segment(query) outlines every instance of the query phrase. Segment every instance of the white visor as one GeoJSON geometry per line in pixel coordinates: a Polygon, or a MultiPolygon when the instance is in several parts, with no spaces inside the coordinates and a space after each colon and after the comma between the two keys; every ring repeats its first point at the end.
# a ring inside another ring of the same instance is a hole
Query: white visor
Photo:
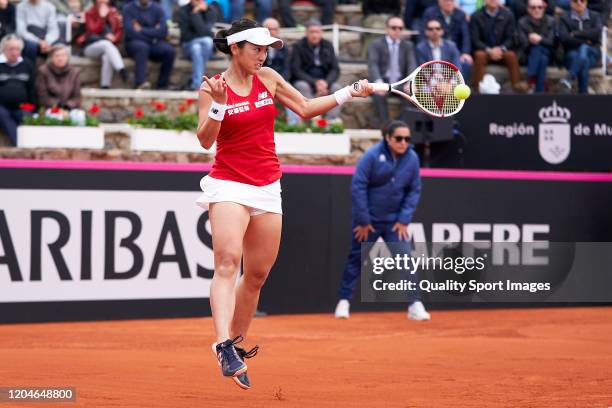
{"type": "Polygon", "coordinates": [[[283,41],[280,39],[271,36],[269,30],[263,27],[258,27],[249,29],[230,35],[226,38],[228,46],[229,45],[240,42],[245,40],[255,45],[266,46],[270,46],[273,48],[283,48],[283,41]]]}

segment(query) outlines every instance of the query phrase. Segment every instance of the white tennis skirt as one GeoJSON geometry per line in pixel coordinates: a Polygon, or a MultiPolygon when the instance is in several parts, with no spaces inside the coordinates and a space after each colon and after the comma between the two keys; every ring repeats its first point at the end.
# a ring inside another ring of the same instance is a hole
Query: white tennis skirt
{"type": "Polygon", "coordinates": [[[224,202],[234,202],[248,207],[251,215],[256,215],[268,212],[282,214],[282,210],[281,189],[280,180],[265,186],[257,186],[226,180],[216,179],[207,175],[201,179],[200,185],[203,192],[196,202],[201,207],[208,211],[209,203],[224,202]]]}

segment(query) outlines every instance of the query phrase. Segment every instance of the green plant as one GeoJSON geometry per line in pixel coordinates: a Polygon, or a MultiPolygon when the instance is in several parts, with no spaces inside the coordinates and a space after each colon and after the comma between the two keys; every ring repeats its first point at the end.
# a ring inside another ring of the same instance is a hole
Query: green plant
{"type": "Polygon", "coordinates": [[[274,130],[277,132],[286,132],[291,133],[295,132],[300,133],[344,133],[344,126],[340,123],[330,123],[324,119],[320,119],[316,121],[304,122],[296,124],[289,124],[281,119],[277,118],[274,125],[274,130]]]}

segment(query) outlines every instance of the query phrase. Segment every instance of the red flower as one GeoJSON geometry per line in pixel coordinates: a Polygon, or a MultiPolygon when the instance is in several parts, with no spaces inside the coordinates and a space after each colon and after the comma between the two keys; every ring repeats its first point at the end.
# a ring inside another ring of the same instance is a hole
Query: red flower
{"type": "Polygon", "coordinates": [[[159,102],[155,103],[155,109],[158,111],[163,111],[166,107],[164,103],[162,102],[159,102]]]}
{"type": "Polygon", "coordinates": [[[143,117],[144,115],[144,113],[142,109],[141,108],[137,108],[134,114],[137,119],[139,119],[143,117]]]}
{"type": "Polygon", "coordinates": [[[180,104],[178,108],[179,112],[185,112],[185,111],[187,108],[188,107],[184,104],[180,104]]]}
{"type": "Polygon", "coordinates": [[[30,112],[34,111],[35,107],[33,104],[29,103],[22,103],[19,107],[20,109],[25,111],[30,112]]]}
{"type": "Polygon", "coordinates": [[[317,119],[316,125],[321,128],[323,128],[327,127],[328,123],[329,122],[325,119],[319,119],[318,121],[317,119]]]}
{"type": "Polygon", "coordinates": [[[60,113],[61,111],[61,109],[59,107],[55,106],[50,109],[50,112],[55,114],[56,113],[60,113]]]}
{"type": "Polygon", "coordinates": [[[192,105],[194,102],[195,101],[191,98],[187,98],[185,101],[187,105],[192,105]]]}
{"type": "Polygon", "coordinates": [[[96,104],[94,104],[90,107],[89,111],[92,115],[96,115],[100,111],[100,107],[96,104]]]}

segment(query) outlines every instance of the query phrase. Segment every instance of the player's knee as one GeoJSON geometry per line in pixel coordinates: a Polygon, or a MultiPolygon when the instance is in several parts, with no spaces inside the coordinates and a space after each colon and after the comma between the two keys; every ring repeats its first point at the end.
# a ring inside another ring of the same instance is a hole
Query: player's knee
{"type": "Polygon", "coordinates": [[[229,251],[221,251],[215,253],[215,273],[224,276],[232,276],[238,270],[240,263],[240,255],[236,254],[229,251]]]}
{"type": "Polygon", "coordinates": [[[244,278],[244,282],[249,288],[258,290],[262,288],[267,278],[269,271],[265,270],[261,270],[257,271],[246,271],[244,278]]]}

